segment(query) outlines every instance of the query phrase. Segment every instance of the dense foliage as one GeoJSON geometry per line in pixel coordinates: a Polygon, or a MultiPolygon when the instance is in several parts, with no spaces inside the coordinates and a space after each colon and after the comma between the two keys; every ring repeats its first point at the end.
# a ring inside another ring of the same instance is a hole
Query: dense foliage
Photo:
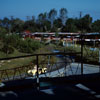
{"type": "Polygon", "coordinates": [[[2,35],[0,37],[3,37],[0,39],[0,43],[1,47],[0,45],[0,51],[1,51],[7,54],[10,54],[14,52],[14,49],[16,49],[21,52],[26,53],[32,53],[43,45],[43,44],[38,41],[30,39],[31,38],[28,38],[24,40],[18,35],[15,34],[9,35],[0,34],[2,35]]]}
{"type": "Polygon", "coordinates": [[[14,16],[11,16],[11,18],[8,18],[6,17],[2,19],[0,19],[0,33],[20,33],[26,30],[29,30],[31,32],[54,32],[58,31],[63,32],[81,32],[79,31],[84,32],[100,32],[100,20],[97,20],[93,22],[92,20],[93,18],[88,14],[85,15],[78,18],[77,17],[75,18],[68,18],[68,12],[66,8],[61,8],[59,11],[59,16],[57,11],[56,9],[52,9],[48,12],[40,13],[36,19],[34,16],[30,17],[31,16],[26,16],[27,20],[25,21],[22,20],[18,18],[14,18],[14,16]]]}

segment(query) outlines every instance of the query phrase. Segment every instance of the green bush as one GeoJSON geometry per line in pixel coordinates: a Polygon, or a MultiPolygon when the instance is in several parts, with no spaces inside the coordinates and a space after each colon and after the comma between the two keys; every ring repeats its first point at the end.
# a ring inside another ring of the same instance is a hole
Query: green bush
{"type": "Polygon", "coordinates": [[[36,50],[40,48],[42,45],[39,41],[33,40],[29,38],[28,38],[24,40],[20,40],[19,45],[19,51],[26,53],[32,53],[36,50]]]}
{"type": "Polygon", "coordinates": [[[10,46],[5,44],[3,48],[0,50],[7,54],[10,54],[14,52],[14,51],[13,47],[10,46]]]}

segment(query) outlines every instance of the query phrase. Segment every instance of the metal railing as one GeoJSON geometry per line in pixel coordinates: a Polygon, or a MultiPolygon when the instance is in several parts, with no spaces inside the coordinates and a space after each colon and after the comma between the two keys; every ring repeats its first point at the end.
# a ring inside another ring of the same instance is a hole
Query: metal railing
{"type": "Polygon", "coordinates": [[[5,60],[10,60],[23,58],[30,57],[34,57],[34,55],[36,59],[35,62],[31,62],[33,63],[25,66],[24,66],[13,68],[8,69],[4,70],[0,70],[0,79],[4,81],[13,80],[20,79],[24,78],[29,77],[28,71],[31,70],[31,71],[33,70],[35,65],[36,65],[36,74],[32,76],[37,77],[41,76],[39,77],[44,77],[43,74],[43,73],[42,71],[40,76],[39,74],[40,74],[39,70],[40,72],[40,67],[42,68],[46,67],[47,69],[45,73],[44,72],[46,78],[47,77],[54,77],[51,73],[53,72],[54,74],[54,72],[58,74],[54,76],[56,77],[59,76],[63,76],[62,74],[66,72],[61,72],[59,71],[63,71],[61,70],[65,71],[65,66],[67,69],[68,65],[71,70],[71,66],[69,65],[73,62],[72,60],[74,59],[70,58],[70,56],[78,54],[82,54],[80,52],[74,53],[66,53],[60,52],[58,53],[53,53],[37,54],[24,56],[12,57],[8,58],[4,58],[0,59],[0,61],[5,60]],[[54,62],[45,62],[39,63],[39,59],[40,55],[41,57],[48,56],[54,56],[59,59],[61,60],[54,62]],[[64,57],[58,57],[59,55],[62,56],[64,57]]]}
{"type": "MultiPolygon", "coordinates": [[[[39,85],[39,78],[44,77],[62,77],[70,75],[75,75],[79,74],[83,75],[84,73],[85,68],[84,70],[85,66],[86,67],[84,63],[84,53],[86,50],[86,55],[88,59],[88,56],[94,56],[92,55],[89,55],[88,50],[88,48],[87,50],[84,44],[84,39],[82,35],[80,38],[81,44],[80,51],[82,52],[74,52],[76,53],[70,52],[65,52],[53,53],[37,54],[21,56],[15,57],[5,58],[1,58],[0,61],[3,60],[8,60],[24,58],[31,57],[35,57],[35,63],[33,60],[32,64],[31,64],[24,66],[8,69],[4,70],[0,70],[0,78],[2,81],[17,80],[15,79],[29,78],[31,76],[32,79],[37,78],[37,82],[39,85]],[[42,57],[48,56],[49,57],[47,57],[50,61],[49,56],[55,56],[57,58],[61,59],[63,60],[52,62],[43,62],[41,63],[39,62],[40,58],[39,60],[40,55],[42,57]],[[32,74],[31,75],[27,73],[30,69],[31,73],[34,68],[35,65],[36,69],[35,74],[30,73],[32,74]],[[42,72],[42,68],[47,68],[46,71],[42,72]],[[63,56],[62,58],[58,57],[60,56],[58,55],[63,56]],[[71,57],[74,56],[74,59],[71,57]],[[76,61],[73,61],[74,60],[76,61]]],[[[89,64],[88,68],[91,67],[89,64]]],[[[93,51],[92,51],[92,54],[95,52],[93,51]]],[[[98,68],[100,69],[100,65],[98,68]]]]}

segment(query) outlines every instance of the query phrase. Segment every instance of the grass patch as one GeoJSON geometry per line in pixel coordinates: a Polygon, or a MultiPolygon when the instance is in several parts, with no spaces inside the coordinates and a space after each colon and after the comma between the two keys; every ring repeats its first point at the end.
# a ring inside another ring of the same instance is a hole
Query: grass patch
{"type": "Polygon", "coordinates": [[[28,65],[30,65],[33,60],[33,57],[29,57],[27,58],[23,58],[10,60],[7,60],[3,62],[2,61],[0,62],[1,64],[0,70],[9,69],[23,66],[28,65]]]}
{"type": "MultiPolygon", "coordinates": [[[[36,62],[36,58],[34,55],[33,57],[23,58],[14,59],[10,60],[0,61],[0,70],[9,69],[23,66],[28,65],[30,65],[33,61],[34,65],[36,62]]],[[[43,53],[49,53],[54,49],[54,45],[50,44],[51,45],[47,45],[40,48],[34,52],[34,54],[43,53]]],[[[8,55],[4,54],[5,53],[0,52],[0,54],[2,54],[0,57],[1,58],[14,57],[18,56],[29,55],[26,53],[22,53],[15,49],[13,53],[8,55]]],[[[43,63],[47,63],[48,61],[48,56],[39,56],[39,64],[43,63]]],[[[51,63],[56,62],[56,60],[57,60],[55,56],[52,56],[50,60],[51,63]]]]}
{"type": "MultiPolygon", "coordinates": [[[[0,70],[8,69],[13,68],[19,67],[22,66],[29,64],[31,63],[29,62],[32,62],[34,58],[35,57],[30,57],[26,58],[21,58],[17,59],[9,60],[0,61],[0,70]]],[[[11,54],[6,55],[5,53],[1,52],[0,53],[0,58],[14,57],[19,56],[28,55],[26,53],[22,53],[18,51],[15,49],[13,53],[11,54]]]]}

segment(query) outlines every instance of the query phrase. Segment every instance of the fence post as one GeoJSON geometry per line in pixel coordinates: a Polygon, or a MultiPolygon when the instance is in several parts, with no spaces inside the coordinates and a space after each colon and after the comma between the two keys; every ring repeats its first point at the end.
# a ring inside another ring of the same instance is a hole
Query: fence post
{"type": "Polygon", "coordinates": [[[99,45],[99,74],[100,72],[100,43],[99,45]]]}
{"type": "Polygon", "coordinates": [[[84,43],[83,38],[83,34],[81,32],[81,75],[83,75],[83,41],[84,43]]]}
{"type": "MultiPolygon", "coordinates": [[[[66,55],[64,55],[64,61],[65,67],[64,65],[65,69],[64,76],[66,77],[67,76],[66,67],[66,55]]],[[[64,50],[64,54],[66,52],[65,48],[64,50]]]]}
{"type": "Polygon", "coordinates": [[[36,59],[37,71],[37,88],[39,91],[39,71],[38,70],[39,66],[38,62],[39,58],[38,60],[38,55],[36,55],[36,59]]]}

